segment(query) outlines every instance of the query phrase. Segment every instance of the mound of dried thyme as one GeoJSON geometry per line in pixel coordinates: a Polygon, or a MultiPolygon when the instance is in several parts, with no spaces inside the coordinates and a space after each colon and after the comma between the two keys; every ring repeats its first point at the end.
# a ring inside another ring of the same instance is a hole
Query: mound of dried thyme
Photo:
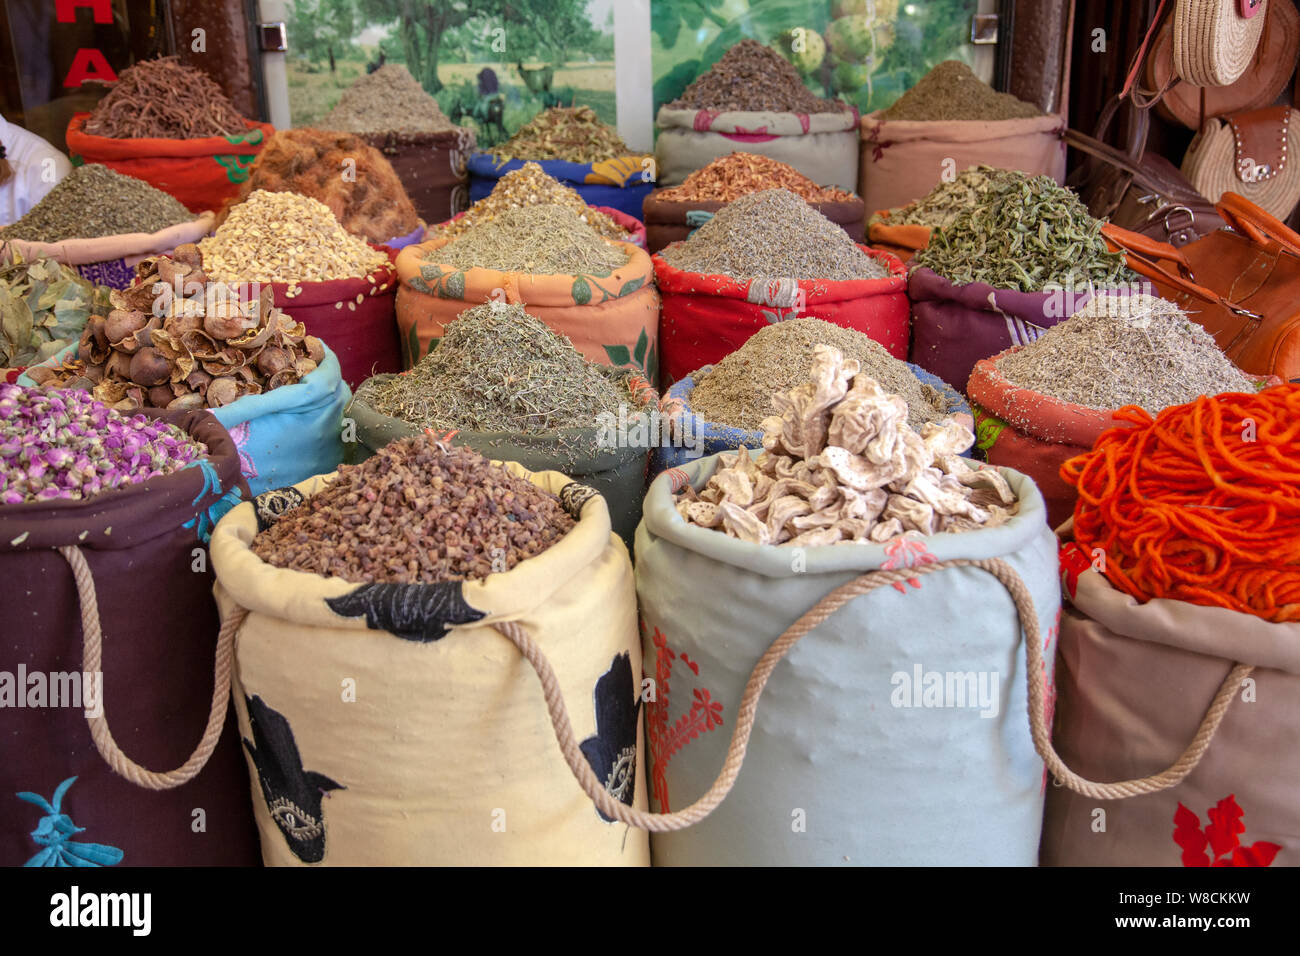
{"type": "Polygon", "coordinates": [[[132,233],[152,233],[197,218],[177,200],[143,181],[96,163],[75,168],[18,221],[0,229],[0,238],[37,242],[58,242],[71,239],[88,239],[132,233]]]}
{"type": "Polygon", "coordinates": [[[362,75],[345,90],[335,107],[316,125],[321,129],[361,134],[396,133],[433,133],[451,130],[454,126],[442,111],[438,103],[420,84],[402,64],[385,64],[372,73],[362,75]]]}
{"type": "Polygon", "coordinates": [[[1138,278],[1126,267],[1123,252],[1110,252],[1101,231],[1102,222],[1092,217],[1073,191],[1056,184],[1050,177],[1013,173],[992,183],[980,194],[976,203],[962,209],[948,226],[933,231],[928,246],[915,254],[913,266],[924,266],[955,283],[982,282],[994,287],[1037,292],[1052,284],[1081,290],[1093,286],[1115,286],[1138,278]]]}
{"type": "Polygon", "coordinates": [[[728,203],[684,242],[672,244],[658,254],[670,265],[687,272],[728,276],[740,279],[761,279],[778,278],[842,280],[880,278],[889,274],[886,267],[860,250],[842,229],[808,205],[804,199],[784,189],[770,189],[748,194],[728,203]]]}
{"type": "Polygon", "coordinates": [[[592,108],[586,106],[554,107],[544,111],[522,127],[507,141],[493,148],[491,153],[498,161],[554,159],[580,163],[590,163],[633,155],[616,130],[601,120],[592,108]]]}
{"type": "Polygon", "coordinates": [[[607,275],[628,262],[628,254],[602,237],[572,209],[553,205],[534,205],[504,211],[497,218],[433,251],[425,258],[461,269],[476,267],[535,274],[573,274],[607,275]]]}
{"type": "Polygon", "coordinates": [[[997,360],[996,368],[1010,384],[1102,412],[1136,404],[1153,415],[1170,406],[1188,403],[1203,395],[1256,391],[1256,384],[1227,359],[1210,335],[1172,302],[1149,295],[1097,295],[1065,322],[1058,324],[1035,341],[997,360]]]}
{"type": "Polygon", "coordinates": [[[884,111],[884,118],[891,120],[936,121],[977,120],[985,121],[1044,116],[1037,106],[1023,101],[1008,93],[998,92],[978,78],[966,63],[955,60],[946,60],[937,65],[890,107],[884,111]]]}

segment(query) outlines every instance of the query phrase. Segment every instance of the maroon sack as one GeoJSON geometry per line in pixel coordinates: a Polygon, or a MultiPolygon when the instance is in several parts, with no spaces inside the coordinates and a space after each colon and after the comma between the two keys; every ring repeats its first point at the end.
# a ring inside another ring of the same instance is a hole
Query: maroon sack
{"type": "Polygon", "coordinates": [[[209,457],[179,472],[77,501],[49,501],[0,506],[0,617],[0,737],[5,742],[0,767],[0,865],[91,865],[257,865],[260,857],[235,717],[228,709],[229,673],[213,682],[219,625],[205,543],[215,518],[246,496],[235,442],[209,411],[147,412],[152,417],[163,417],[209,447],[209,457]],[[112,735],[108,746],[147,771],[165,773],[199,763],[190,759],[209,725],[222,728],[210,757],[193,778],[171,789],[147,789],[113,771],[94,742],[82,699],[69,704],[71,673],[83,671],[83,613],[98,619],[102,632],[102,719],[112,735]],[[97,608],[83,607],[70,561],[58,548],[71,548],[73,562],[83,558],[97,608]]]}
{"type": "Polygon", "coordinates": [[[363,141],[379,150],[392,166],[420,217],[427,223],[443,222],[468,207],[468,179],[467,162],[475,147],[474,131],[464,127],[455,127],[449,130],[435,133],[389,133],[358,134],[363,141]]]}

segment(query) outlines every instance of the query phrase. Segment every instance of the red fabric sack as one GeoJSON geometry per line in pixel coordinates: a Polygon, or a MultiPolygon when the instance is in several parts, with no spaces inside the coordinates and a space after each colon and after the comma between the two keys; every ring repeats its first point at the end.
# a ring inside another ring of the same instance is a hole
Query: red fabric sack
{"type": "Polygon", "coordinates": [[[291,286],[285,283],[272,283],[274,305],[305,326],[307,333],[320,338],[338,356],[343,380],[353,389],[374,374],[398,372],[402,370],[401,347],[395,313],[397,274],[393,266],[398,251],[386,246],[378,247],[388,255],[389,263],[366,277],[298,283],[293,297],[287,295],[291,286]]]}
{"type": "Polygon", "coordinates": [[[859,246],[867,255],[889,267],[887,278],[839,281],[786,279],[767,282],[685,272],[669,265],[658,253],[652,258],[662,301],[660,333],[661,371],[664,388],[705,365],[715,364],[769,324],[793,318],[816,318],[866,334],[886,348],[895,357],[905,361],[908,347],[908,309],[905,268],[897,256],[859,246]]]}
{"type": "Polygon", "coordinates": [[[188,139],[140,138],[118,139],[87,134],[82,130],[90,113],[77,113],[71,118],[66,134],[67,147],[74,163],[97,163],[142,180],[174,197],[194,213],[220,209],[226,199],[236,197],[241,184],[248,179],[251,166],[266,140],[275,130],[270,124],[247,120],[248,132],[242,135],[188,139]]]}

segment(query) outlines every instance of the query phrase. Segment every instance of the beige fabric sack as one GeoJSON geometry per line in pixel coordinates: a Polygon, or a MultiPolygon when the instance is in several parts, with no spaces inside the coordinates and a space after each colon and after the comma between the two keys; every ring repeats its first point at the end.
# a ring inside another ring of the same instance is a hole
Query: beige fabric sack
{"type": "Polygon", "coordinates": [[[641,660],[632,569],[625,546],[612,533],[604,499],[556,472],[532,473],[510,463],[506,468],[560,495],[578,526],[544,553],[483,581],[434,585],[363,585],[269,566],[253,555],[248,545],[260,528],[323,488],[330,475],[265,493],[226,514],[210,542],[222,618],[248,611],[237,633],[233,693],[266,865],[649,865],[647,833],[603,820],[574,778],[557,743],[534,669],[493,625],[515,621],[543,648],[555,673],[583,754],[607,789],[637,808],[646,807],[643,762],[639,757],[641,660]]]}
{"type": "Polygon", "coordinates": [[[920,121],[886,120],[880,110],[862,118],[860,134],[862,139],[858,191],[869,210],[886,210],[905,205],[927,195],[947,175],[951,178],[973,165],[982,164],[1021,171],[1029,175],[1048,175],[1063,184],[1066,170],[1065,125],[1060,116],[1050,114],[1038,117],[989,121],[920,121]]]}
{"type": "Polygon", "coordinates": [[[1054,744],[1068,768],[1091,781],[1134,781],[1178,763],[1191,771],[1172,786],[1124,799],[1098,799],[1059,785],[1048,789],[1040,860],[1043,865],[1088,866],[1203,866],[1221,860],[1230,865],[1300,866],[1300,624],[1277,624],[1229,610],[1160,599],[1141,604],[1112,586],[1102,574],[1089,570],[1079,574],[1072,607],[1063,612],[1060,632],[1054,744]],[[1207,744],[1198,760],[1196,739],[1207,744]],[[1222,723],[1211,724],[1216,710],[1222,713],[1222,723]]]}

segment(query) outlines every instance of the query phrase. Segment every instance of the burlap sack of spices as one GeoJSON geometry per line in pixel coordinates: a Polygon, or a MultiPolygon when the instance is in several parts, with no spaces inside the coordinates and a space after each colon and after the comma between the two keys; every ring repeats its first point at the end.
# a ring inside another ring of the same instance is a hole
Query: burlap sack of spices
{"type": "Polygon", "coordinates": [[[1230,610],[1159,598],[1142,604],[1112,586],[1078,547],[1070,543],[1061,551],[1069,602],[1061,621],[1055,746],[1065,764],[1086,781],[1049,787],[1040,857],[1045,866],[1300,866],[1300,752],[1300,625],[1275,623],[1230,610]]]}
{"type": "Polygon", "coordinates": [[[397,294],[396,311],[405,368],[410,368],[438,344],[447,325],[468,308],[493,301],[519,305],[565,337],[591,362],[638,368],[652,385],[658,377],[659,297],[653,280],[654,272],[647,252],[629,243],[619,243],[629,256],[627,263],[606,276],[529,274],[474,267],[462,270],[437,262],[436,251],[450,240],[438,239],[404,248],[395,261],[400,284],[397,294]]]}
{"type": "Polygon", "coordinates": [[[1059,598],[1055,538],[1046,523],[1043,501],[1027,477],[999,468],[1019,498],[1019,512],[1004,525],[961,533],[899,537],[888,543],[797,548],[753,544],[681,520],[672,493],[685,482],[701,488],[717,467],[717,456],[662,473],[650,488],[637,538],[636,563],[646,675],[656,681],[656,700],[647,704],[650,786],[656,810],[680,810],[699,798],[722,768],[752,670],[804,614],[834,598],[836,589],[876,572],[894,572],[855,597],[841,592],[840,603],[776,664],[754,709],[752,731],[734,787],[713,813],[690,829],[651,836],[655,865],[1034,865],[1037,860],[1046,779],[1026,715],[1035,712],[1042,728],[1050,727],[1050,693],[1059,598]],[[1001,561],[985,566],[947,565],[953,560],[1001,561]],[[1008,587],[1019,588],[1021,611],[1008,587]]]}
{"type": "Polygon", "coordinates": [[[196,866],[255,865],[258,856],[234,719],[227,708],[229,639],[220,642],[206,542],[214,521],[235,502],[246,499],[235,442],[209,412],[144,412],[165,419],[208,447],[208,456],[192,467],[76,501],[54,500],[0,506],[0,618],[6,622],[0,656],[0,699],[4,745],[0,771],[0,866],[196,866]],[[97,706],[92,704],[94,672],[103,674],[97,706]],[[82,627],[87,614],[95,623],[92,632],[82,627]]]}
{"type": "Polygon", "coordinates": [[[606,821],[576,782],[558,746],[536,674],[498,627],[518,627],[542,648],[556,678],[583,759],[608,791],[633,808],[647,803],[639,741],[641,663],[632,572],[626,549],[611,533],[608,511],[600,496],[556,472],[533,473],[509,463],[510,471],[560,495],[577,526],[544,552],[486,580],[423,585],[364,585],[270,566],[249,550],[257,530],[322,489],[326,475],[274,492],[233,510],[218,524],[211,545],[218,603],[224,618],[240,617],[233,692],[266,865],[649,865],[646,833],[606,821]]]}

